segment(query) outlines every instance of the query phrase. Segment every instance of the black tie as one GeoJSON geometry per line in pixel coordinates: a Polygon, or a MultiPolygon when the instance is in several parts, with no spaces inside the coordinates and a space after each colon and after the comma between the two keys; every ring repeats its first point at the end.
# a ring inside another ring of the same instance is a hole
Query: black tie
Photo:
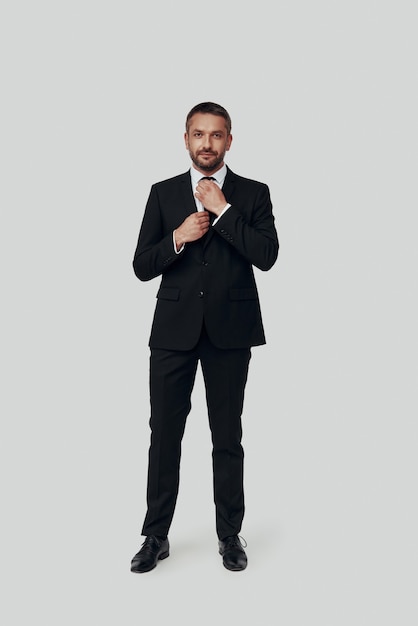
{"type": "MultiPolygon", "coordinates": [[[[216,217],[214,213],[208,211],[211,225],[215,218],[216,217]]],[[[199,180],[210,180],[215,181],[217,180],[213,177],[207,176],[203,177],[199,180]]],[[[205,210],[207,210],[206,208],[205,210]]]]}

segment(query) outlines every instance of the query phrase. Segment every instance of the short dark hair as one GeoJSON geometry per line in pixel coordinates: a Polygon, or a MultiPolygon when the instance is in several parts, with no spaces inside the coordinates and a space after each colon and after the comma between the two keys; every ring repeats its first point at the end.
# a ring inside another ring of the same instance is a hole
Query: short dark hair
{"type": "Polygon", "coordinates": [[[231,119],[229,114],[225,108],[218,104],[211,102],[203,102],[193,107],[188,114],[186,120],[186,132],[188,132],[190,120],[196,113],[200,113],[216,115],[223,117],[225,121],[227,129],[228,135],[231,133],[231,119]]]}

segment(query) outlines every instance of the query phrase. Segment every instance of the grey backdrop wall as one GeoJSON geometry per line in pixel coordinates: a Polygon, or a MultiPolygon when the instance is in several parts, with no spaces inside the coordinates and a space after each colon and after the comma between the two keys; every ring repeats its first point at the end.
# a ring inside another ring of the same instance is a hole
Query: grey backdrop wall
{"type": "Polygon", "coordinates": [[[175,618],[191,625],[229,622],[232,618],[265,624],[307,625],[416,624],[417,547],[416,460],[417,428],[417,254],[416,237],[417,53],[414,2],[400,1],[218,3],[200,6],[184,0],[146,5],[132,1],[4,2],[1,11],[2,113],[1,117],[2,417],[2,622],[11,626],[37,619],[46,624],[132,624],[148,615],[159,625],[175,618]],[[205,100],[219,101],[231,112],[234,140],[226,162],[239,173],[270,184],[281,245],[278,263],[268,274],[257,273],[268,344],[254,350],[244,416],[247,512],[243,534],[248,543],[249,568],[239,577],[222,570],[216,544],[211,488],[210,445],[201,378],[197,381],[183,448],[181,492],[173,526],[171,558],[146,578],[129,573],[130,558],[138,548],[144,507],[148,436],[148,336],[158,282],[138,283],[130,266],[150,184],[183,171],[190,165],[183,141],[185,113],[196,103],[205,100]],[[186,512],[195,512],[195,525],[187,527],[186,512]],[[197,474],[208,488],[196,491],[197,474]],[[191,440],[198,441],[198,453],[192,453],[191,440]]]}

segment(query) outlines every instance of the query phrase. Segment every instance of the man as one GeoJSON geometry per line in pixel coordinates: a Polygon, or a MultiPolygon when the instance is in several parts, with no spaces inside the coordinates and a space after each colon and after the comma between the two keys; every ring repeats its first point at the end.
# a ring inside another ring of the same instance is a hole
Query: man
{"type": "Polygon", "coordinates": [[[200,360],[204,381],[213,448],[213,475],[217,533],[224,566],[233,572],[245,569],[247,558],[239,537],[244,514],[243,459],[241,418],[251,347],[265,343],[258,295],[252,266],[268,271],[276,261],[279,247],[268,186],[234,174],[223,162],[232,142],[230,115],[222,106],[208,101],[195,106],[188,114],[184,139],[193,165],[188,172],[152,186],[143,219],[133,263],[136,276],[143,282],[162,275],[149,343],[151,353],[150,360],[151,440],[149,452],[147,495],[147,511],[142,530],[145,541],[131,563],[132,572],[146,572],[154,568],[158,561],[169,556],[168,534],[178,494],[181,445],[198,363],[200,360]]]}

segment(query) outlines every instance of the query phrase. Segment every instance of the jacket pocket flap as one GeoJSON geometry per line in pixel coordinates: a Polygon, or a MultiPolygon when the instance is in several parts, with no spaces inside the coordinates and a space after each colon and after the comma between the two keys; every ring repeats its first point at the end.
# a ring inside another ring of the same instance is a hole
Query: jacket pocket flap
{"type": "Polygon", "coordinates": [[[230,289],[229,294],[230,300],[252,300],[257,299],[257,290],[254,288],[237,288],[233,289],[230,289]]]}
{"type": "Polygon", "coordinates": [[[156,297],[159,299],[171,300],[175,301],[179,300],[180,290],[181,289],[176,288],[164,287],[160,287],[160,289],[159,289],[156,297]]]}

